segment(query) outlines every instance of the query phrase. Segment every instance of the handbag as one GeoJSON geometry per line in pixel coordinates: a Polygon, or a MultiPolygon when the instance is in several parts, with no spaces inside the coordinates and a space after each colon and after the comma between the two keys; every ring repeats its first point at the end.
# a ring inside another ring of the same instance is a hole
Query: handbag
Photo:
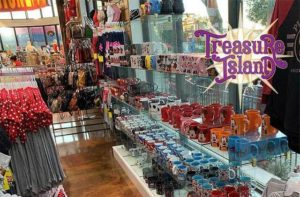
{"type": "Polygon", "coordinates": [[[161,9],[161,14],[172,14],[173,12],[173,1],[171,0],[162,0],[161,9]]]}
{"type": "Polygon", "coordinates": [[[88,38],[93,38],[93,22],[89,19],[86,17],[84,17],[85,22],[85,26],[84,31],[85,29],[85,37],[88,38]]]}
{"type": "Polygon", "coordinates": [[[72,98],[69,103],[69,107],[68,108],[70,112],[73,111],[77,111],[79,109],[77,103],[78,102],[76,94],[73,94],[72,98]]]}
{"type": "Polygon", "coordinates": [[[82,26],[78,25],[75,25],[71,28],[72,38],[83,38],[83,30],[82,26]]]}
{"type": "Polygon", "coordinates": [[[173,5],[173,12],[176,14],[183,14],[185,10],[183,0],[174,0],[173,5]]]}

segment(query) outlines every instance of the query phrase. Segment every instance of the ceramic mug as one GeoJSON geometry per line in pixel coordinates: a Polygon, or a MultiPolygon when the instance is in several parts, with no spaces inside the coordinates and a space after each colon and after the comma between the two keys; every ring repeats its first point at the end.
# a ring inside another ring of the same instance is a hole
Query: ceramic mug
{"type": "Polygon", "coordinates": [[[219,133],[218,138],[219,145],[219,149],[223,151],[227,151],[228,149],[228,139],[231,134],[231,132],[223,130],[223,131],[219,133]]]}
{"type": "Polygon", "coordinates": [[[251,109],[250,110],[246,110],[246,112],[245,113],[249,121],[249,131],[257,131],[259,127],[260,127],[262,123],[262,119],[260,113],[260,111],[259,110],[251,109]]]}
{"type": "Polygon", "coordinates": [[[178,180],[182,181],[186,180],[186,177],[188,170],[187,166],[183,165],[178,165],[180,166],[177,166],[178,171],[177,172],[178,180]]]}
{"type": "Polygon", "coordinates": [[[200,170],[200,162],[196,161],[193,161],[190,165],[190,170],[192,171],[199,172],[200,170]]]}
{"type": "Polygon", "coordinates": [[[198,140],[198,141],[202,143],[206,143],[210,142],[210,132],[209,128],[205,125],[199,125],[198,128],[199,133],[198,140]]]}
{"type": "Polygon", "coordinates": [[[227,180],[232,179],[236,177],[236,174],[234,170],[229,167],[230,166],[223,164],[225,165],[220,165],[219,168],[218,177],[220,181],[229,181],[227,180]]]}
{"type": "Polygon", "coordinates": [[[242,135],[246,134],[249,129],[249,121],[245,115],[241,114],[236,114],[231,116],[231,126],[232,134],[237,135],[242,135]]]}
{"type": "Polygon", "coordinates": [[[192,178],[192,187],[195,192],[197,191],[197,183],[198,181],[202,181],[204,179],[203,176],[199,175],[194,175],[192,178]]]}
{"type": "Polygon", "coordinates": [[[192,139],[198,139],[199,137],[199,132],[200,134],[199,127],[200,125],[201,127],[201,124],[197,122],[194,121],[192,122],[188,125],[187,133],[186,133],[189,138],[192,139]]]}
{"type": "Polygon", "coordinates": [[[177,176],[178,174],[178,166],[182,165],[182,162],[180,161],[173,161],[172,164],[172,173],[177,176]]]}
{"type": "Polygon", "coordinates": [[[211,140],[210,140],[212,148],[213,147],[218,147],[219,145],[219,136],[222,131],[223,133],[223,128],[212,128],[213,129],[210,129],[211,136],[211,140]]]}
{"type": "Polygon", "coordinates": [[[168,112],[168,113],[169,124],[172,124],[172,117],[173,111],[176,111],[180,109],[179,106],[175,105],[173,106],[171,106],[168,112]]]}
{"type": "Polygon", "coordinates": [[[203,184],[202,187],[201,197],[210,197],[211,195],[212,190],[213,188],[211,184],[205,183],[207,184],[203,184]]]}
{"type": "Polygon", "coordinates": [[[230,125],[231,121],[231,116],[235,114],[233,106],[230,105],[222,107],[221,112],[221,121],[223,125],[230,125]]]}
{"type": "Polygon", "coordinates": [[[221,113],[222,105],[218,103],[214,103],[209,106],[212,107],[214,111],[214,115],[213,122],[214,125],[219,125],[221,122],[221,113]]]}
{"type": "Polygon", "coordinates": [[[224,193],[222,190],[217,190],[219,189],[215,190],[212,190],[211,195],[211,197],[226,197],[225,191],[224,193]]]}
{"type": "Polygon", "coordinates": [[[277,131],[277,129],[271,126],[271,124],[270,119],[271,119],[269,115],[265,114],[262,117],[262,122],[261,135],[264,136],[272,135],[276,133],[277,131]]]}
{"type": "Polygon", "coordinates": [[[231,161],[235,161],[239,158],[236,158],[236,141],[240,139],[240,137],[238,136],[229,136],[228,143],[228,150],[229,158],[231,161]]]}
{"type": "Polygon", "coordinates": [[[203,111],[203,116],[202,114],[203,120],[203,122],[206,124],[212,125],[214,121],[214,116],[215,112],[213,107],[211,106],[207,106],[205,107],[204,107],[202,111],[203,111]]]}
{"type": "Polygon", "coordinates": [[[170,107],[167,106],[166,108],[166,106],[162,108],[161,111],[161,117],[163,122],[168,122],[169,120],[169,115],[168,117],[169,113],[170,107]]]}

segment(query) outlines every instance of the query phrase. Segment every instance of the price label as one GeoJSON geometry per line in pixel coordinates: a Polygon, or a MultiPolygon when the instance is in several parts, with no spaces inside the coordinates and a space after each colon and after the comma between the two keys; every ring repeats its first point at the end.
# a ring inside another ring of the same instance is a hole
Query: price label
{"type": "Polygon", "coordinates": [[[99,62],[102,63],[104,62],[104,57],[100,55],[98,57],[99,62]]]}

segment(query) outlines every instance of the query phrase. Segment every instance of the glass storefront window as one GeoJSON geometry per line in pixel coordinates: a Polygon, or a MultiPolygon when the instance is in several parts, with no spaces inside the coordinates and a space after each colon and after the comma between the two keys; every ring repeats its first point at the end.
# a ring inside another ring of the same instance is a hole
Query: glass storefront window
{"type": "Polygon", "coordinates": [[[25,11],[15,11],[13,12],[12,13],[12,18],[15,19],[26,19],[26,16],[25,11]]]}
{"type": "Polygon", "coordinates": [[[42,10],[42,14],[43,18],[52,17],[53,17],[52,6],[48,6],[41,9],[42,10]]]}
{"type": "Polygon", "coordinates": [[[45,38],[44,34],[43,27],[31,27],[30,29],[29,27],[29,32],[31,36],[32,40],[32,45],[33,45],[40,48],[41,46],[45,46],[46,45],[45,38]]]}
{"type": "Polygon", "coordinates": [[[2,38],[3,46],[4,50],[10,50],[15,51],[17,46],[16,40],[15,37],[14,29],[12,28],[0,28],[1,40],[2,38]]]}
{"type": "Polygon", "coordinates": [[[265,28],[270,22],[270,21],[275,3],[275,0],[267,0],[263,1],[259,0],[243,0],[243,24],[244,28],[251,29],[255,29],[260,30],[265,29],[265,28]]]}
{"type": "Polygon", "coordinates": [[[0,17],[0,19],[11,19],[11,13],[9,12],[1,12],[0,17]]]}
{"type": "Polygon", "coordinates": [[[18,41],[18,43],[21,48],[25,48],[27,44],[28,41],[30,41],[29,32],[28,33],[28,28],[24,27],[26,28],[16,28],[15,31],[16,29],[16,34],[18,41]]]}
{"type": "Polygon", "coordinates": [[[54,13],[55,16],[58,16],[58,12],[57,7],[56,0],[52,0],[53,4],[51,5],[53,5],[54,13]]]}
{"type": "Polygon", "coordinates": [[[55,39],[57,42],[57,37],[55,29],[55,26],[45,26],[45,32],[48,44],[48,45],[52,45],[55,39]]]}
{"type": "Polygon", "coordinates": [[[37,19],[41,18],[41,13],[40,9],[35,9],[37,10],[27,11],[28,15],[28,18],[31,19],[37,19]]]}

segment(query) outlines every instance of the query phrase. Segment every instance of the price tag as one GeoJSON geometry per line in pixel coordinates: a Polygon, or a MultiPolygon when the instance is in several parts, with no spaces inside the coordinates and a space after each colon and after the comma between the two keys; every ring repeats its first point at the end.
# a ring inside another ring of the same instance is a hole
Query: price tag
{"type": "Polygon", "coordinates": [[[96,53],[94,53],[94,60],[96,60],[98,56],[98,54],[96,53]]]}
{"type": "Polygon", "coordinates": [[[98,59],[100,63],[104,62],[104,60],[103,56],[99,55],[98,58],[98,59]]]}

